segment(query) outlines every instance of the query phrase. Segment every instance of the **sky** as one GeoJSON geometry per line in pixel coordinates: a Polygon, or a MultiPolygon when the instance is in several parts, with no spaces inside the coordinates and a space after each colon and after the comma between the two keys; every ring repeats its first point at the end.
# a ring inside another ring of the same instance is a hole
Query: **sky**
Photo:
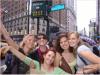
{"type": "Polygon", "coordinates": [[[89,31],[89,26],[88,26],[90,22],[90,19],[96,18],[96,0],[77,0],[77,19],[78,31],[82,31],[81,30],[85,28],[83,27],[85,27],[87,35],[90,33],[88,33],[89,31]]]}

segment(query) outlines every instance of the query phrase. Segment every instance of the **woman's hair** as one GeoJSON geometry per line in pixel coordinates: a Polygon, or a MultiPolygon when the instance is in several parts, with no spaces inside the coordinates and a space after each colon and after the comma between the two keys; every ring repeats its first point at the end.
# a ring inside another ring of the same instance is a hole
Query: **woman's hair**
{"type": "MultiPolygon", "coordinates": [[[[90,45],[82,40],[82,39],[80,39],[80,36],[78,32],[70,32],[68,33],[68,39],[73,33],[79,40],[78,46],[80,46],[80,45],[85,45],[90,48],[90,45]]],[[[76,48],[77,49],[78,47],[76,48]]],[[[75,50],[74,50],[75,51],[75,50]]],[[[76,52],[75,52],[76,53],[76,52]]]]}
{"type": "MultiPolygon", "coordinates": [[[[66,37],[68,41],[67,32],[66,34],[60,35],[58,37],[56,43],[56,47],[57,53],[58,51],[61,55],[63,53],[64,49],[61,48],[60,44],[60,40],[64,37],[66,37]]],[[[68,48],[69,52],[73,53],[73,47],[72,49],[69,45],[69,50],[68,48]]]]}
{"type": "Polygon", "coordinates": [[[68,34],[68,38],[73,34],[79,39],[80,39],[78,45],[79,46],[85,43],[79,38],[81,37],[80,36],[78,32],[69,32],[68,34]]]}
{"type": "Polygon", "coordinates": [[[23,48],[25,45],[26,40],[31,36],[33,36],[34,39],[36,37],[32,34],[29,34],[25,36],[24,37],[20,44],[20,48],[23,48]]]}
{"type": "Polygon", "coordinates": [[[45,34],[41,33],[40,32],[37,36],[37,40],[38,38],[38,36],[43,36],[43,40],[44,39],[48,40],[48,38],[45,34]]]}
{"type": "MultiPolygon", "coordinates": [[[[42,56],[45,55],[50,51],[52,51],[55,55],[56,57],[56,51],[54,47],[50,47],[47,51],[46,49],[46,52],[43,53],[42,56]]],[[[44,63],[44,56],[41,60],[41,64],[44,63]]],[[[54,62],[50,65],[54,66],[54,62]]]]}

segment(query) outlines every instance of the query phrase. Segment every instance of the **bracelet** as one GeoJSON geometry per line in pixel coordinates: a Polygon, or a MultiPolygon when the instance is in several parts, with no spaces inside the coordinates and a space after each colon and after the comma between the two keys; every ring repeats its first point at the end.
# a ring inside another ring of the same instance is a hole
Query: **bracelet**
{"type": "Polygon", "coordinates": [[[24,60],[23,61],[25,64],[30,65],[30,64],[32,60],[32,59],[26,56],[24,60]]]}

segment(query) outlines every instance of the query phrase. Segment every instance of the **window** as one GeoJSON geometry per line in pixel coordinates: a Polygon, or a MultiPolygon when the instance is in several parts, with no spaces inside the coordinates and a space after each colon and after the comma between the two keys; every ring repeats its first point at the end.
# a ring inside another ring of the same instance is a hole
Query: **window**
{"type": "Polygon", "coordinates": [[[42,31],[45,32],[45,29],[43,27],[42,31]]]}

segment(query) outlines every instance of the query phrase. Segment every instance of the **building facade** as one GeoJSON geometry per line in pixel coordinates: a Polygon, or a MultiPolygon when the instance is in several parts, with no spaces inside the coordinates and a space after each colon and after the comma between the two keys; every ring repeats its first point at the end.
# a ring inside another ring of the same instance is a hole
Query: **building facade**
{"type": "Polygon", "coordinates": [[[76,16],[75,9],[74,9],[76,4],[74,3],[76,3],[75,0],[53,0],[53,5],[60,4],[65,4],[65,9],[57,11],[55,11],[51,13],[54,20],[55,19],[57,21],[59,26],[62,31],[68,31],[66,32],[71,31],[76,31],[76,16]]]}
{"type": "MultiPolygon", "coordinates": [[[[31,6],[32,2],[37,1],[41,1],[39,0],[1,0],[1,6],[4,10],[3,14],[2,15],[2,20],[4,24],[7,29],[8,32],[12,35],[23,35],[27,34],[31,32],[35,34],[37,34],[37,31],[40,32],[46,33],[47,29],[47,21],[44,20],[44,18],[41,18],[39,22],[39,25],[37,25],[37,20],[36,18],[32,19],[30,15],[31,13],[31,6]]],[[[52,12],[51,11],[49,15],[51,18],[52,21],[54,19],[53,23],[51,20],[50,22],[50,26],[55,25],[59,27],[61,29],[59,30],[66,31],[76,31],[76,14],[74,9],[75,3],[74,1],[76,0],[52,0],[52,5],[59,4],[65,4],[65,9],[63,10],[52,12]],[[56,24],[55,22],[56,20],[56,24]]],[[[46,0],[42,0],[44,1],[46,0]]]]}
{"type": "Polygon", "coordinates": [[[27,13],[28,15],[27,9],[27,5],[26,7],[27,3],[25,0],[24,1],[22,0],[14,0],[16,1],[12,0],[2,0],[1,2],[1,6],[4,10],[4,13],[1,15],[3,15],[2,19],[4,24],[7,29],[8,32],[12,34],[10,35],[14,35],[25,34],[27,33],[27,28],[28,20],[27,13]],[[8,12],[5,12],[6,11],[8,12]]]}
{"type": "Polygon", "coordinates": [[[37,20],[36,19],[32,19],[30,15],[31,13],[30,14],[31,10],[31,3],[34,1],[38,1],[36,0],[1,0],[1,6],[4,10],[3,14],[2,15],[2,20],[4,24],[7,29],[8,32],[12,35],[23,35],[27,34],[31,32],[34,32],[34,34],[37,34],[37,20]]]}
{"type": "Polygon", "coordinates": [[[95,39],[95,38],[97,34],[97,32],[96,28],[97,30],[96,23],[95,19],[91,19],[90,21],[89,28],[89,37],[93,39],[95,39]]]}

